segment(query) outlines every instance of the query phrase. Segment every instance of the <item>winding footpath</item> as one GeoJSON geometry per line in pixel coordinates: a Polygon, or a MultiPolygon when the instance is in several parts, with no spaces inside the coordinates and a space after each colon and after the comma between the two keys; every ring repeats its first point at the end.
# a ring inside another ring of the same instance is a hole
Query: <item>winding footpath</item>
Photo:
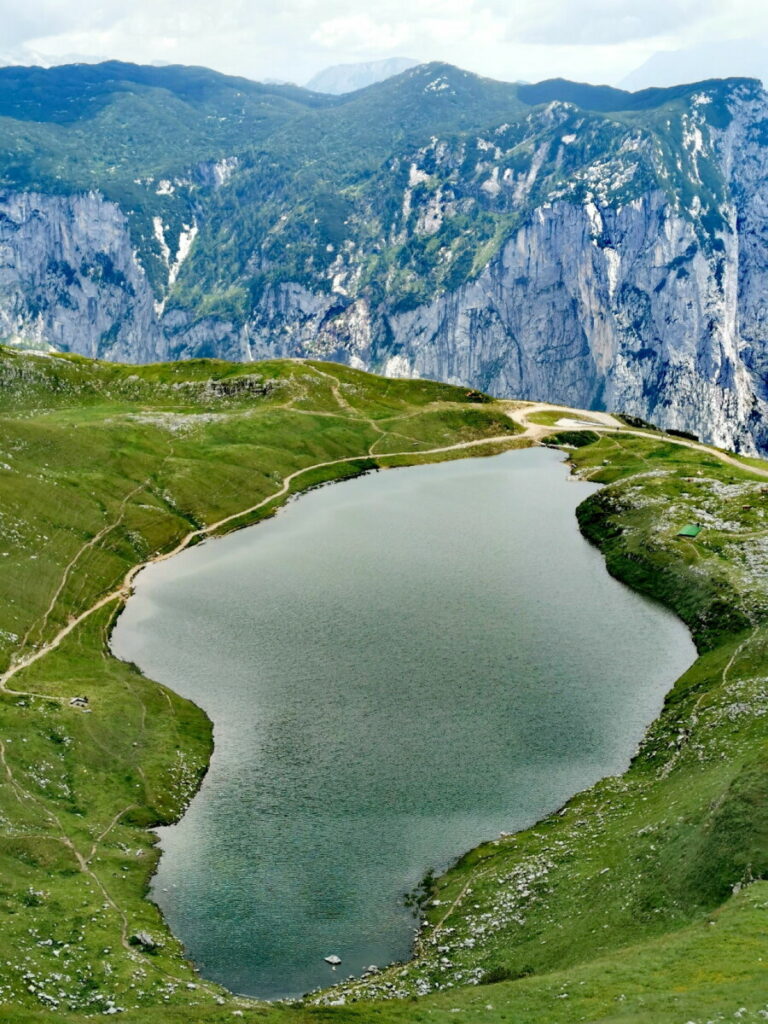
{"type": "MultiPolygon", "coordinates": [[[[521,441],[536,444],[559,429],[571,431],[593,431],[651,438],[708,454],[735,468],[768,480],[768,469],[747,464],[724,452],[701,443],[664,434],[657,434],[628,427],[611,414],[573,409],[545,403],[508,402],[505,413],[522,429],[520,433],[479,439],[421,451],[392,452],[374,456],[378,460],[414,456],[429,456],[490,445],[509,444],[519,445],[521,441]],[[530,417],[543,412],[562,413],[563,424],[541,424],[532,422],[530,417]]],[[[239,519],[251,515],[289,493],[295,480],[308,473],[335,465],[353,463],[372,456],[370,450],[362,454],[316,463],[297,470],[285,477],[281,487],[257,503],[185,535],[173,549],[133,566],[126,574],[120,586],[99,598],[94,604],[72,619],[48,642],[12,664],[0,677],[0,690],[21,695],[36,696],[12,689],[7,685],[13,677],[57,648],[67,636],[92,615],[113,602],[128,600],[135,577],[148,566],[171,558],[185,549],[194,541],[207,538],[239,519]]]]}
{"type": "Polygon", "coordinates": [[[661,432],[657,433],[628,427],[611,414],[593,411],[584,411],[543,403],[536,403],[517,407],[508,411],[508,415],[525,431],[518,436],[539,443],[545,437],[558,430],[579,431],[617,432],[626,435],[653,438],[663,442],[687,448],[707,454],[737,469],[768,479],[768,464],[763,468],[745,463],[725,452],[702,443],[677,437],[661,432]],[[564,423],[551,425],[531,423],[530,416],[544,412],[561,412],[564,423]]]}
{"type": "MultiPolygon", "coordinates": [[[[559,430],[625,434],[655,439],[702,452],[746,473],[768,480],[768,469],[744,463],[726,453],[694,441],[630,428],[608,413],[589,412],[540,403],[511,402],[499,403],[520,429],[518,433],[478,439],[417,452],[412,450],[375,455],[374,450],[379,438],[362,454],[320,462],[298,469],[284,478],[280,487],[257,503],[184,535],[174,547],[130,568],[116,588],[106,593],[80,614],[72,617],[49,641],[12,663],[0,676],[0,690],[19,696],[49,696],[11,688],[8,684],[15,676],[59,647],[66,638],[93,614],[113,603],[126,601],[138,574],[146,567],[173,557],[196,541],[210,537],[231,524],[255,513],[289,494],[295,481],[305,475],[321,469],[371,458],[381,462],[387,459],[435,455],[490,446],[517,447],[540,444],[546,437],[559,430]],[[540,413],[560,413],[562,418],[553,424],[533,423],[530,418],[540,413]]],[[[126,913],[114,899],[94,869],[93,862],[98,846],[131,808],[127,806],[118,812],[95,839],[87,856],[81,853],[67,834],[60,819],[48,808],[40,805],[58,838],[72,853],[81,872],[87,875],[98,888],[105,902],[120,919],[120,942],[132,958],[139,958],[128,938],[128,919],[126,913]]],[[[44,628],[82,552],[97,545],[106,535],[117,527],[131,498],[141,490],[143,483],[127,494],[119,507],[119,519],[107,525],[85,544],[67,566],[42,620],[37,626],[38,634],[44,628]]],[[[0,741],[0,773],[4,773],[18,800],[40,802],[17,781],[7,760],[4,744],[0,741]]],[[[438,932],[465,894],[466,886],[431,934],[438,932]]],[[[183,981],[151,963],[154,969],[178,985],[183,981]]],[[[202,981],[199,987],[214,997],[219,990],[202,981]]],[[[742,651],[744,644],[734,652],[725,673],[742,651]]],[[[346,411],[343,396],[334,391],[341,410],[346,411]]],[[[236,999],[238,1005],[251,1005],[249,999],[236,999]]],[[[373,421],[367,420],[376,430],[381,430],[373,421]]]]}
{"type": "MultiPolygon", "coordinates": [[[[316,463],[297,470],[285,477],[281,487],[257,503],[185,535],[174,548],[135,565],[125,575],[119,587],[105,594],[77,616],[72,618],[52,639],[29,654],[13,662],[5,672],[0,675],[0,689],[18,695],[39,696],[35,694],[11,689],[8,684],[13,677],[60,646],[63,640],[95,612],[118,600],[124,601],[130,596],[132,584],[139,573],[150,565],[167,560],[184,550],[194,541],[211,536],[224,527],[241,518],[251,515],[289,493],[294,480],[313,471],[341,464],[358,462],[370,457],[367,451],[358,455],[316,463]]],[[[495,437],[484,438],[416,452],[412,450],[388,453],[376,456],[377,460],[417,455],[421,457],[488,445],[517,442],[525,435],[508,434],[495,437]]]]}

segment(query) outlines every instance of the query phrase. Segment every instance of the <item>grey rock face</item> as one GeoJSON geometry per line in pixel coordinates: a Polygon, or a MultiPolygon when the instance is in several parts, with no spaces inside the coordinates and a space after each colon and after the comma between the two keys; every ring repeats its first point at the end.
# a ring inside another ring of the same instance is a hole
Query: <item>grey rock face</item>
{"type": "Polygon", "coordinates": [[[498,395],[625,411],[668,427],[690,430],[718,444],[749,449],[768,444],[763,384],[768,365],[762,325],[768,312],[768,268],[761,224],[747,232],[748,266],[736,231],[725,237],[725,261],[704,253],[691,221],[681,216],[659,191],[616,210],[562,202],[537,210],[530,223],[518,231],[476,280],[415,310],[376,319],[365,300],[345,301],[337,296],[317,296],[296,287],[282,288],[266,297],[248,324],[248,351],[253,359],[271,354],[333,358],[395,376],[422,376],[480,388],[498,395]]]}
{"type": "Polygon", "coordinates": [[[152,292],[132,249],[125,217],[116,204],[104,202],[98,195],[52,196],[17,192],[0,195],[0,339],[57,348],[93,357],[140,362],[160,358],[167,350],[157,320],[152,292]]]}
{"type": "Polygon", "coordinates": [[[768,110],[764,96],[746,96],[734,104],[730,125],[704,142],[692,117],[688,145],[693,154],[708,143],[720,165],[727,192],[720,209],[723,227],[708,236],[702,230],[695,192],[688,210],[659,188],[619,205],[598,201],[589,193],[585,201],[558,200],[541,204],[475,280],[407,313],[373,312],[365,298],[309,294],[305,289],[284,287],[266,296],[247,325],[249,350],[256,356],[268,350],[333,358],[396,376],[424,376],[485,389],[494,394],[626,411],[667,427],[690,430],[715,443],[748,451],[768,449],[768,154],[764,142],[768,110]]]}
{"type": "MultiPolygon", "coordinates": [[[[752,91],[734,104],[729,125],[703,141],[694,118],[686,144],[692,157],[705,144],[716,157],[725,186],[717,228],[703,233],[694,195],[684,210],[679,196],[656,186],[627,201],[609,200],[597,189],[539,203],[475,279],[411,310],[398,311],[356,289],[354,267],[334,281],[318,281],[316,288],[290,281],[266,286],[242,323],[216,316],[199,317],[159,301],[134,250],[125,213],[97,194],[58,196],[13,192],[0,195],[0,340],[132,362],[199,356],[246,360],[284,355],[333,359],[396,376],[425,376],[483,389],[495,394],[625,411],[668,427],[690,430],[715,443],[749,450],[768,449],[768,152],[764,140],[768,116],[767,98],[752,91]]],[[[169,289],[180,266],[172,253],[168,262],[169,289]]]]}
{"type": "Polygon", "coordinates": [[[505,246],[501,254],[475,282],[429,307],[392,319],[391,326],[401,371],[479,386],[492,393],[632,412],[663,426],[692,430],[722,445],[750,444],[749,422],[756,390],[740,354],[735,328],[736,294],[727,273],[720,284],[717,269],[699,248],[692,224],[675,213],[660,193],[654,193],[619,210],[587,209],[563,202],[542,210],[505,246]]]}

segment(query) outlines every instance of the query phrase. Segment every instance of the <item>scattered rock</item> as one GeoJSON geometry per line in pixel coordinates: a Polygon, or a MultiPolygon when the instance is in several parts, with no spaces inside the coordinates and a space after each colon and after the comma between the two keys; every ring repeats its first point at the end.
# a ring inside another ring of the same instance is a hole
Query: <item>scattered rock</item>
{"type": "Polygon", "coordinates": [[[138,946],[148,952],[154,952],[162,947],[162,942],[154,938],[151,934],[146,931],[142,930],[131,935],[129,941],[131,945],[138,946]]]}

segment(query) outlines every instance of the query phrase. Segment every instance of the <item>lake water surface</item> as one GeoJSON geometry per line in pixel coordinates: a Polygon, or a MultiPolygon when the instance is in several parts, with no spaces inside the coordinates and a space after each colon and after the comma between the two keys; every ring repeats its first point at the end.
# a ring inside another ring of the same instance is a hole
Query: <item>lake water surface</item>
{"type": "Polygon", "coordinates": [[[312,492],[263,524],[192,549],[143,572],[113,635],[113,651],[203,707],[214,721],[216,748],[207,778],[180,825],[160,830],[163,851],[152,894],[203,974],[237,992],[271,998],[294,994],[408,955],[414,921],[402,898],[431,867],[439,869],[483,839],[525,827],[601,776],[622,771],[672,683],[696,656],[689,634],[675,617],[609,578],[600,555],[578,533],[573,509],[595,488],[571,480],[558,452],[533,448],[494,457],[382,472],[312,492]],[[322,960],[333,952],[344,960],[336,975],[322,960]]]}

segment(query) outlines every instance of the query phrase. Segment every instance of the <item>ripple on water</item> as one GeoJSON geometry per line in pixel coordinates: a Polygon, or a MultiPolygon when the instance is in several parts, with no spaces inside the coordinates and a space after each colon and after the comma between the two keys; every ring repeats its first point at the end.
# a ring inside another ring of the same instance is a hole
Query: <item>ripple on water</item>
{"type": "Polygon", "coordinates": [[[678,619],[609,578],[601,557],[578,533],[573,509],[595,488],[570,480],[558,452],[533,449],[496,456],[379,473],[310,493],[267,522],[183,553],[144,572],[112,638],[115,652],[203,707],[214,721],[216,748],[207,779],[181,823],[161,831],[163,852],[153,894],[203,974],[237,991],[269,998],[298,994],[334,979],[325,955],[341,955],[343,976],[408,955],[414,922],[402,899],[430,867],[441,867],[485,838],[526,826],[599,777],[622,770],[673,681],[696,657],[688,633],[678,619]]]}

